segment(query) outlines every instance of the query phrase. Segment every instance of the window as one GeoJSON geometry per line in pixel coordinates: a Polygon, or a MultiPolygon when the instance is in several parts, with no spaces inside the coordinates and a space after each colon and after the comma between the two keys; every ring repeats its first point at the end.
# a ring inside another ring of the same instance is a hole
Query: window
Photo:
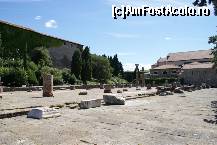
{"type": "Polygon", "coordinates": [[[154,74],[158,74],[158,72],[154,72],[154,74]]]}
{"type": "Polygon", "coordinates": [[[172,71],[173,75],[174,74],[178,73],[176,71],[172,71]]]}

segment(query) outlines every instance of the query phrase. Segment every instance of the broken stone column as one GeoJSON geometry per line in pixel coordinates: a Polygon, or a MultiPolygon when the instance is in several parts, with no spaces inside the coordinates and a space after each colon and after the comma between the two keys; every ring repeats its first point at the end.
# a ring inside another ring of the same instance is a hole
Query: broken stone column
{"type": "Polygon", "coordinates": [[[140,86],[139,85],[139,64],[135,64],[136,68],[135,70],[136,74],[136,87],[140,86]]]}
{"type": "Polygon", "coordinates": [[[43,97],[53,97],[53,75],[44,74],[43,77],[43,97]]]}

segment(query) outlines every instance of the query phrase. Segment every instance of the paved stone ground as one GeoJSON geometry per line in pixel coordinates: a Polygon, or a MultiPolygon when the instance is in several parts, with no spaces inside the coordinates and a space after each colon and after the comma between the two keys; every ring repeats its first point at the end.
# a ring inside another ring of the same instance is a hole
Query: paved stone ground
{"type": "MultiPolygon", "coordinates": [[[[15,145],[57,145],[90,144],[105,145],[103,144],[138,145],[138,144],[145,145],[211,145],[217,144],[217,125],[205,122],[204,119],[216,121],[216,112],[215,108],[211,108],[211,101],[217,101],[217,89],[206,89],[193,92],[185,92],[185,97],[179,94],[168,96],[156,96],[133,100],[129,100],[125,106],[103,106],[99,108],[94,108],[86,110],[71,109],[63,108],[59,110],[63,116],[60,117],[41,120],[37,120],[26,118],[26,116],[4,119],[0,120],[0,144],[15,145]]],[[[62,93],[54,92],[61,95],[64,97],[67,93],[62,93]]],[[[36,93],[35,96],[39,96],[36,93]]],[[[24,104],[28,102],[27,100],[24,104]]]]}
{"type": "MultiPolygon", "coordinates": [[[[24,108],[34,106],[48,106],[52,105],[63,104],[67,102],[78,102],[78,104],[81,100],[90,99],[102,99],[104,89],[95,89],[87,90],[88,94],[89,95],[79,95],[79,91],[80,92],[85,90],[79,89],[76,90],[60,90],[54,91],[54,97],[42,97],[42,91],[27,92],[23,91],[11,92],[4,92],[3,95],[3,99],[0,100],[0,112],[20,108],[24,108]]],[[[126,96],[133,96],[137,95],[140,91],[136,91],[136,88],[128,88],[128,92],[124,92],[123,95],[126,96]]],[[[153,88],[152,90],[147,90],[144,88],[142,88],[142,91],[146,92],[152,92],[157,91],[153,88]]],[[[123,90],[123,88],[116,88],[111,90],[113,91],[111,92],[116,93],[118,89],[119,90],[123,90]]]]}

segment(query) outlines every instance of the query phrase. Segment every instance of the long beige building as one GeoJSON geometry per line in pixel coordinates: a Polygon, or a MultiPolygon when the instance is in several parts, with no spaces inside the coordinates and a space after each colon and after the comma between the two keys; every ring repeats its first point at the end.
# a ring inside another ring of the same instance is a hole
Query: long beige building
{"type": "Polygon", "coordinates": [[[185,84],[189,84],[200,85],[203,83],[206,83],[212,86],[217,86],[217,72],[212,61],[213,56],[211,52],[211,50],[200,50],[198,51],[181,52],[175,53],[169,53],[166,57],[162,58],[161,58],[154,64],[150,70],[150,73],[151,77],[178,77],[183,80],[185,84]]]}

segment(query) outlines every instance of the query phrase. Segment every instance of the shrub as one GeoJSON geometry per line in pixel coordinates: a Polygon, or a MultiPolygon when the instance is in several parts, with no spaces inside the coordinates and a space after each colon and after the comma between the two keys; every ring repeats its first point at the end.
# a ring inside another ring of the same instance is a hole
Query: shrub
{"type": "Polygon", "coordinates": [[[31,85],[38,85],[39,83],[36,76],[35,72],[31,70],[28,70],[27,72],[28,80],[28,84],[31,85]]]}
{"type": "Polygon", "coordinates": [[[4,71],[2,73],[1,71],[2,82],[3,80],[3,85],[8,86],[17,87],[21,87],[21,86],[26,84],[27,82],[27,74],[23,69],[7,68],[2,70],[4,71]]]}
{"type": "Polygon", "coordinates": [[[70,70],[68,69],[64,69],[62,72],[62,76],[64,83],[67,83],[73,85],[77,82],[77,80],[74,74],[71,74],[70,70]]]}
{"type": "Polygon", "coordinates": [[[42,75],[45,74],[49,74],[53,75],[53,81],[54,85],[63,85],[64,84],[62,76],[62,71],[56,68],[53,68],[47,66],[43,67],[40,71],[41,79],[42,82],[42,75]]]}
{"type": "Polygon", "coordinates": [[[36,64],[42,67],[45,66],[52,66],[52,61],[48,50],[46,49],[48,48],[42,47],[36,47],[38,48],[34,48],[31,53],[31,60],[36,64]]]}
{"type": "Polygon", "coordinates": [[[121,78],[117,77],[113,77],[106,83],[111,84],[122,84],[127,83],[127,81],[121,78]]]}

